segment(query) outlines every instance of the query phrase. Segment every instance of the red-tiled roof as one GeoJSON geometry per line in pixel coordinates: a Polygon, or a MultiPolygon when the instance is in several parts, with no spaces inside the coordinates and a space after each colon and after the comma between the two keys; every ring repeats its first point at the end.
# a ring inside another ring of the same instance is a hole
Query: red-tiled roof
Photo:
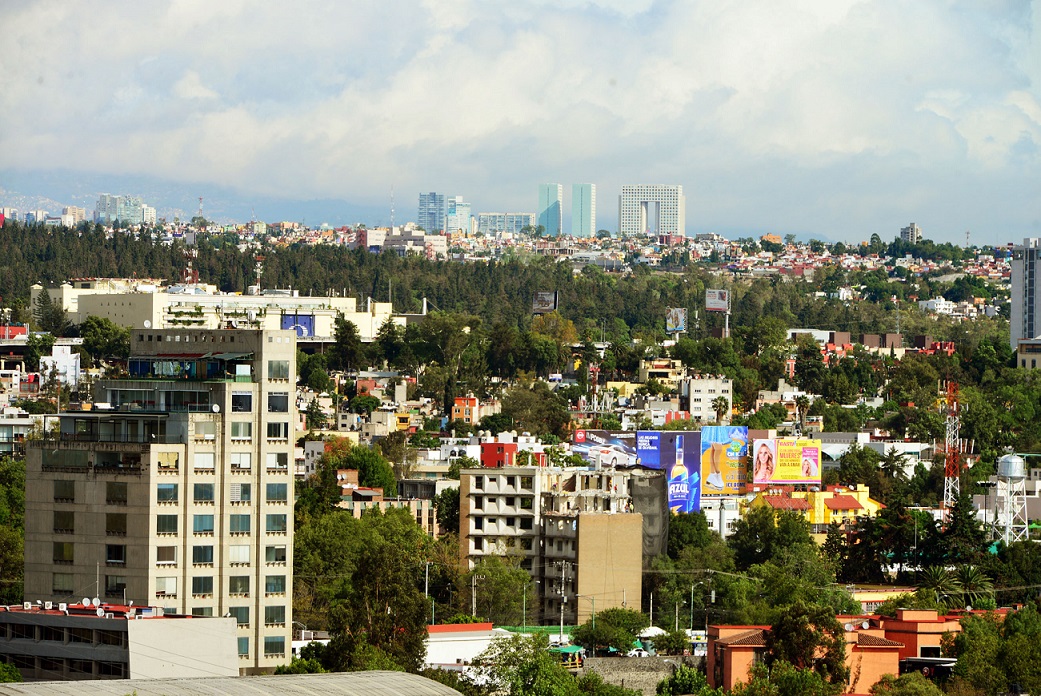
{"type": "Polygon", "coordinates": [[[876,636],[871,634],[863,633],[857,633],[857,645],[867,647],[904,647],[903,643],[876,636]]]}
{"type": "Polygon", "coordinates": [[[810,510],[810,505],[806,499],[798,498],[790,498],[786,496],[763,496],[763,501],[775,509],[788,510],[810,510]]]}
{"type": "Polygon", "coordinates": [[[716,642],[723,645],[734,646],[741,646],[762,647],[766,647],[765,636],[766,631],[763,629],[753,629],[722,638],[718,639],[716,642]]]}
{"type": "Polygon", "coordinates": [[[838,495],[831,498],[825,499],[824,503],[826,507],[832,510],[857,510],[862,509],[862,505],[854,497],[846,495],[838,495]]]}

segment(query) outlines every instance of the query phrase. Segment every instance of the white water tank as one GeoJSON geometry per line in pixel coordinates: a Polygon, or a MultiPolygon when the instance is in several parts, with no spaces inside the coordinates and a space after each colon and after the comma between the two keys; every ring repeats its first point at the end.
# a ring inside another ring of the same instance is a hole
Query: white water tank
{"type": "Polygon", "coordinates": [[[1000,479],[1020,480],[1026,478],[1026,468],[1025,461],[1021,456],[1010,454],[999,458],[997,462],[997,474],[1000,479]]]}

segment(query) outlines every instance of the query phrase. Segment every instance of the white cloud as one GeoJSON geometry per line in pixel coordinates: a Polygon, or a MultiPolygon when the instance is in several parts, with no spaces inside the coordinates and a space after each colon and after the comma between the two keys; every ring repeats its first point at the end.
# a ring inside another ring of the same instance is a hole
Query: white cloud
{"type": "Polygon", "coordinates": [[[601,219],[612,219],[611,199],[621,182],[673,181],[687,185],[689,227],[798,229],[840,235],[915,220],[940,231],[978,224],[952,214],[951,195],[963,202],[956,215],[1015,230],[1041,232],[1038,196],[1016,196],[1029,180],[1041,180],[1041,77],[1038,3],[975,4],[928,0],[908,4],[897,0],[587,1],[489,3],[440,0],[389,0],[375,4],[306,0],[291,5],[240,0],[233,2],[105,3],[89,6],[46,0],[0,8],[5,37],[17,37],[0,56],[0,165],[44,169],[53,161],[85,171],[150,174],[180,181],[208,181],[256,194],[343,198],[365,204],[386,200],[387,191],[436,190],[467,195],[477,209],[533,208],[535,185],[540,180],[595,181],[600,186],[601,219]],[[978,193],[993,187],[1009,194],[984,200],[978,193]]]}

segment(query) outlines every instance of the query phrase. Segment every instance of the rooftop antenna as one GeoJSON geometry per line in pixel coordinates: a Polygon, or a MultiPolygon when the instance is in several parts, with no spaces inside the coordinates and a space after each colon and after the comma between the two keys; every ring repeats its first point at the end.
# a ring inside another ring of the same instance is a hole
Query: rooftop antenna
{"type": "Polygon", "coordinates": [[[257,293],[260,294],[261,288],[261,279],[265,257],[258,254],[255,258],[255,264],[254,268],[256,279],[256,283],[257,293]]]}
{"type": "Polygon", "coordinates": [[[966,229],[965,235],[966,241],[965,248],[968,249],[970,248],[970,231],[966,229]]]}
{"type": "Polygon", "coordinates": [[[394,193],[394,189],[393,184],[391,188],[390,207],[390,230],[393,235],[394,229],[395,208],[394,193]]]}

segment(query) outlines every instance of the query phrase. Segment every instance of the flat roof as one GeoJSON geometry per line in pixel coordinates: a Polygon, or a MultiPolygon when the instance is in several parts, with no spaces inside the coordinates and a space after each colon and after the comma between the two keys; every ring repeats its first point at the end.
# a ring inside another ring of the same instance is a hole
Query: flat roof
{"type": "Polygon", "coordinates": [[[241,695],[310,696],[316,692],[336,696],[460,696],[460,692],[432,680],[413,674],[389,671],[368,671],[339,673],[279,675],[244,677],[214,677],[167,679],[129,679],[82,681],[60,681],[0,684],[0,696],[23,694],[69,696],[87,695],[124,696],[132,693],[141,696],[237,696],[241,695]]]}

